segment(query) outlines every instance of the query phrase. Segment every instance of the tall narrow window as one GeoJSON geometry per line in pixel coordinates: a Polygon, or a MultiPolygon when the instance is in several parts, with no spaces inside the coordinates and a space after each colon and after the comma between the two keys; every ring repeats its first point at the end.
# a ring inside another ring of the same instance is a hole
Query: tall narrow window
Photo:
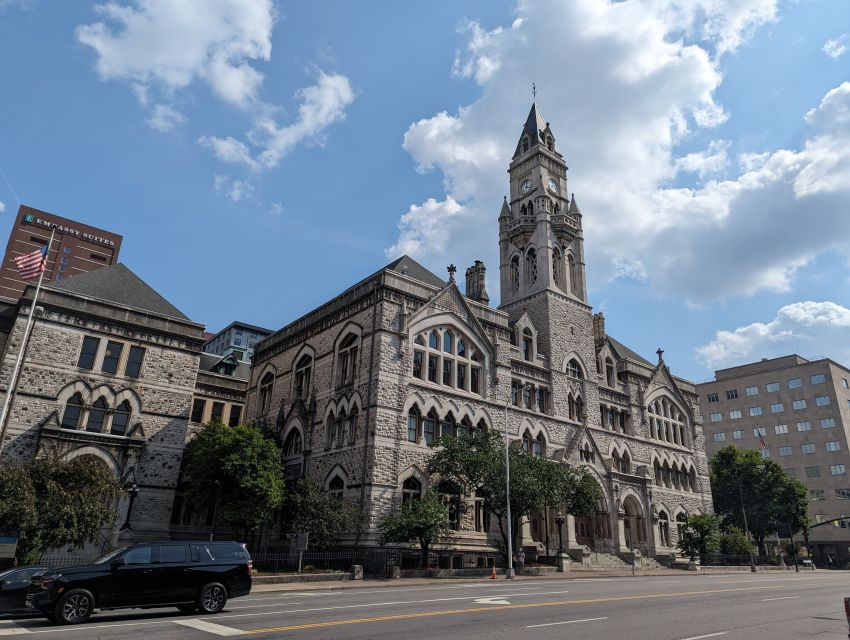
{"type": "Polygon", "coordinates": [[[615,384],[614,365],[612,359],[608,356],[605,361],[606,367],[606,375],[607,385],[614,388],[615,384]]]}
{"type": "Polygon", "coordinates": [[[416,442],[418,438],[419,420],[419,413],[413,407],[408,414],[408,441],[412,442],[416,442]]]}
{"type": "Polygon", "coordinates": [[[241,411],[242,407],[238,405],[231,405],[230,411],[229,415],[228,426],[233,427],[238,426],[240,421],[241,415],[241,411]]]}
{"type": "Polygon", "coordinates": [[[113,414],[110,432],[110,434],[125,436],[130,417],[130,404],[125,400],[118,406],[113,414]]]}
{"type": "Polygon", "coordinates": [[[340,500],[343,498],[345,486],[344,482],[340,476],[336,475],[330,482],[328,486],[328,493],[333,497],[340,500]]]}
{"type": "Polygon", "coordinates": [[[568,372],[569,376],[578,379],[582,379],[583,375],[581,367],[576,359],[571,359],[568,364],[568,372]]]}
{"type": "Polygon", "coordinates": [[[359,413],[357,407],[353,407],[349,414],[349,427],[348,434],[349,442],[354,442],[357,437],[357,424],[359,413]]]}
{"type": "Polygon", "coordinates": [[[453,337],[450,331],[446,330],[443,335],[443,351],[447,353],[453,353],[453,337]]]}
{"type": "Polygon", "coordinates": [[[466,371],[467,365],[458,363],[456,368],[457,386],[458,389],[466,390],[466,371]]]}
{"type": "Polygon", "coordinates": [[[267,414],[271,407],[272,394],[274,382],[274,376],[271,372],[267,372],[261,380],[260,387],[260,414],[267,414]]]}
{"type": "Polygon", "coordinates": [[[417,500],[421,499],[422,489],[422,485],[416,478],[410,477],[403,482],[402,489],[402,503],[407,504],[417,500]]]}
{"type": "Polygon", "coordinates": [[[574,258],[572,255],[568,255],[567,262],[568,262],[569,280],[569,289],[571,293],[576,294],[578,290],[577,281],[576,267],[574,258]]]}
{"type": "Polygon", "coordinates": [[[82,409],[82,399],[79,393],[75,393],[67,402],[62,418],[61,427],[67,429],[77,429],[82,409]]]}
{"type": "Polygon", "coordinates": [[[108,341],[107,345],[101,370],[103,373],[115,374],[117,370],[119,361],[123,348],[123,344],[118,342],[108,341]]]}
{"type": "Polygon", "coordinates": [[[221,421],[223,415],[224,409],[224,403],[220,402],[213,402],[211,412],[211,420],[221,421]]]}
{"type": "Polygon", "coordinates": [[[545,450],[545,446],[542,434],[540,434],[534,439],[533,444],[533,456],[537,458],[542,458],[545,450]]]}
{"type": "Polygon", "coordinates": [[[339,351],[339,385],[345,385],[354,381],[356,374],[359,339],[355,334],[348,334],[340,344],[339,351]]]}
{"type": "Polygon", "coordinates": [[[78,362],[78,368],[92,370],[97,351],[100,343],[99,339],[91,337],[85,337],[83,343],[78,362]]]}
{"type": "Polygon", "coordinates": [[[413,369],[412,373],[414,378],[421,379],[422,377],[422,369],[423,353],[420,351],[414,351],[413,358],[413,369]]]}
{"type": "Polygon", "coordinates": [[[444,357],[443,362],[443,370],[442,381],[444,385],[451,386],[452,384],[452,369],[453,361],[444,357]]]}
{"type": "Polygon", "coordinates": [[[423,436],[426,444],[429,445],[434,441],[436,430],[437,418],[433,413],[429,413],[425,418],[423,424],[423,436]]]}
{"type": "Polygon", "coordinates": [[[514,291],[519,291],[520,287],[520,277],[519,258],[518,256],[514,256],[511,261],[511,266],[510,271],[511,277],[511,281],[514,291]]]}
{"type": "Polygon", "coordinates": [[[437,372],[438,360],[437,356],[429,355],[428,358],[428,381],[436,383],[437,381],[437,372]]]}
{"type": "Polygon", "coordinates": [[[297,398],[302,399],[306,399],[310,391],[311,373],[313,360],[311,356],[304,354],[299,360],[296,366],[295,377],[295,393],[297,398]]]}
{"type": "Polygon", "coordinates": [[[533,357],[533,338],[531,330],[528,328],[523,329],[522,349],[523,347],[523,356],[526,361],[532,361],[533,357]]]}
{"type": "Polygon", "coordinates": [[[93,404],[89,412],[89,416],[86,426],[86,430],[92,432],[102,432],[104,422],[106,416],[107,404],[103,397],[101,397],[93,404]]]}
{"type": "Polygon", "coordinates": [[[287,437],[284,443],[283,452],[285,457],[293,456],[301,454],[302,450],[302,441],[300,432],[296,429],[293,429],[291,433],[287,437]]]}
{"type": "Polygon", "coordinates": [[[206,402],[205,400],[200,398],[195,398],[193,404],[190,419],[192,422],[199,423],[202,421],[206,402]]]}
{"type": "Polygon", "coordinates": [[[145,349],[140,347],[131,346],[130,349],[127,362],[125,368],[125,374],[127,377],[138,378],[140,375],[145,349]]]}
{"type": "MultiPolygon", "coordinates": [[[[561,254],[558,248],[554,248],[552,256],[552,262],[553,280],[556,285],[560,286],[561,282],[561,275],[562,263],[561,254]]],[[[558,205],[555,205],[555,213],[558,214],[558,205]]]]}
{"type": "Polygon", "coordinates": [[[526,280],[529,285],[533,285],[537,280],[537,259],[536,250],[532,248],[526,253],[526,280]]]}

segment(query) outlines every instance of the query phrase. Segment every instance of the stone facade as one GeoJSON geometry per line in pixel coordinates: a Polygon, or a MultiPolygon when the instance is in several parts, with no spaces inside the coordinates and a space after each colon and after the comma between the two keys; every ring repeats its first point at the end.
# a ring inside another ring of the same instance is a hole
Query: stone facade
{"type": "MultiPolygon", "coordinates": [[[[169,518],[187,434],[190,405],[194,394],[204,326],[192,322],[164,301],[160,308],[134,308],[118,302],[53,285],[42,288],[16,393],[12,403],[7,424],[3,460],[25,460],[48,453],[71,459],[84,456],[94,464],[106,465],[125,486],[135,484],[140,489],[133,506],[128,534],[134,539],[169,538],[169,518]]],[[[35,289],[29,286],[9,319],[0,375],[0,386],[5,394],[21,344],[35,289]]],[[[132,282],[144,294],[155,293],[121,264],[103,268],[98,276],[98,288],[102,288],[115,276],[123,287],[132,282]]],[[[128,503],[123,499],[118,506],[120,525],[127,515],[128,503]]],[[[117,543],[117,531],[109,532],[103,546],[117,543]]],[[[83,274],[62,282],[78,281],[93,274],[83,274]]]]}
{"type": "MultiPolygon", "coordinates": [[[[698,397],[693,384],[671,375],[660,352],[654,365],[605,334],[605,320],[587,302],[581,213],[574,197],[568,198],[566,167],[551,130],[534,105],[509,168],[511,197],[503,203],[499,217],[501,308],[491,308],[484,284],[484,265],[478,261],[466,271],[466,296],[459,289],[451,266],[447,283],[405,256],[265,339],[256,348],[248,392],[247,415],[275,421],[285,443],[285,463],[289,477],[304,475],[358,503],[367,518],[361,543],[375,543],[379,523],[404,494],[427,489],[428,442],[446,429],[477,428],[504,430],[506,413],[508,436],[534,454],[575,465],[588,465],[606,495],[594,517],[567,519],[567,544],[574,553],[591,548],[623,554],[666,555],[672,553],[678,538],[677,525],[687,514],[710,511],[711,502],[698,397]]],[[[459,510],[453,544],[460,548],[492,549],[497,536],[473,496],[464,496],[467,508],[459,510]]],[[[523,545],[541,551],[557,534],[552,514],[541,514],[523,525],[523,545]]]]}

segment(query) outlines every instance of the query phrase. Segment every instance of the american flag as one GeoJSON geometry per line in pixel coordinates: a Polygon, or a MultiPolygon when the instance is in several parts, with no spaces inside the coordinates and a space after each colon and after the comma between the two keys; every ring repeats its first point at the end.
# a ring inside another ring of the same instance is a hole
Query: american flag
{"type": "Polygon", "coordinates": [[[768,447],[766,441],[765,441],[763,436],[759,436],[759,439],[761,446],[762,449],[768,449],[768,447]]]}
{"type": "Polygon", "coordinates": [[[47,259],[48,245],[44,246],[30,253],[16,257],[15,259],[20,277],[25,280],[34,279],[38,277],[45,269],[47,259]]]}

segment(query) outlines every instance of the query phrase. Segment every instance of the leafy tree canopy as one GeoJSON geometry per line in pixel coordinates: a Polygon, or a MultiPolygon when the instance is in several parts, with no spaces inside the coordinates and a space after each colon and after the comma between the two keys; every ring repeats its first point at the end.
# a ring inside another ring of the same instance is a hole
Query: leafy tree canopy
{"type": "Polygon", "coordinates": [[[689,528],[693,531],[692,535],[683,535],[677,544],[678,548],[687,555],[691,555],[692,552],[704,560],[708,560],[720,551],[721,541],[719,518],[712,514],[696,514],[688,517],[686,529],[689,528]]]}
{"type": "Polygon", "coordinates": [[[293,536],[305,532],[309,533],[309,546],[315,549],[325,549],[333,547],[343,532],[357,533],[362,525],[362,516],[360,510],[349,501],[335,497],[324,491],[313,481],[303,478],[288,492],[284,501],[284,533],[293,536]]]}
{"type": "Polygon", "coordinates": [[[221,495],[217,516],[219,524],[245,534],[255,531],[270,519],[275,509],[281,506],[284,496],[283,469],[280,446],[258,426],[250,425],[227,426],[215,419],[207,425],[190,441],[185,450],[183,471],[188,497],[200,504],[211,505],[216,501],[217,481],[221,483],[221,495]]]}
{"type": "Polygon", "coordinates": [[[450,530],[449,519],[449,508],[444,499],[435,491],[429,490],[419,500],[412,500],[393,509],[379,526],[380,534],[379,543],[382,545],[393,542],[400,543],[419,541],[424,567],[427,563],[428,552],[432,544],[447,536],[450,530]]]}
{"type": "Polygon", "coordinates": [[[765,554],[764,539],[775,532],[784,535],[808,529],[807,490],[804,484],[792,478],[777,464],[771,460],[765,460],[757,450],[742,450],[730,445],[719,450],[710,461],[710,473],[715,512],[740,529],[745,529],[741,505],[743,500],[749,530],[758,544],[761,555],[765,554]]]}
{"type": "Polygon", "coordinates": [[[92,464],[90,457],[82,456],[66,462],[55,457],[41,457],[23,464],[0,464],[0,528],[19,535],[16,557],[19,563],[35,563],[46,549],[66,546],[77,547],[94,540],[102,527],[114,524],[116,519],[115,502],[122,493],[122,489],[111,471],[101,464],[92,464]]]}

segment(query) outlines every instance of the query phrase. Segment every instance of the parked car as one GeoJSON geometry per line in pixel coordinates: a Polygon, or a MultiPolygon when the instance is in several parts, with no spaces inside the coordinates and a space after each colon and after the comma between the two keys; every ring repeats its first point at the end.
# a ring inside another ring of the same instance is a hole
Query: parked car
{"type": "Polygon", "coordinates": [[[13,614],[32,612],[26,605],[26,597],[31,584],[31,579],[36,575],[48,570],[48,565],[34,565],[11,568],[0,572],[0,615],[13,614]]]}
{"type": "Polygon", "coordinates": [[[248,595],[252,585],[252,561],[244,544],[234,542],[182,541],[171,542],[140,543],[119,549],[87,565],[57,568],[44,573],[32,588],[28,603],[51,620],[64,624],[74,624],[86,621],[95,609],[142,608],[174,606],[186,613],[198,611],[208,614],[220,613],[229,598],[248,595]]]}

